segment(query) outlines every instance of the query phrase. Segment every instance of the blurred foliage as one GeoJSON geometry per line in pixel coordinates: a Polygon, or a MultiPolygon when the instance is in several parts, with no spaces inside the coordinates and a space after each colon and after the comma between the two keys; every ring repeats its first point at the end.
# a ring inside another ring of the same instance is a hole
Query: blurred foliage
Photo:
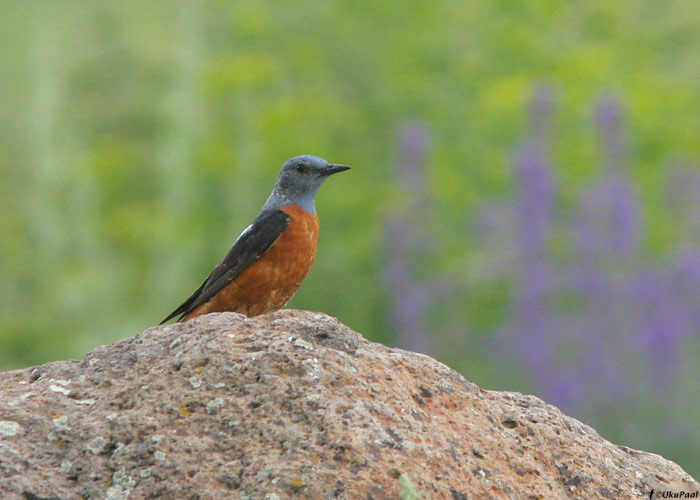
{"type": "MultiPolygon", "coordinates": [[[[372,339],[391,344],[390,298],[381,277],[386,260],[384,219],[405,207],[412,194],[397,183],[393,167],[400,159],[398,134],[403,124],[418,120],[430,133],[425,186],[431,202],[422,215],[430,245],[414,272],[429,287],[437,276],[449,275],[460,287],[445,288],[429,317],[433,354],[486,387],[538,391],[531,378],[489,353],[490,339],[507,318],[514,285],[502,276],[510,249],[489,247],[478,241],[477,214],[487,201],[507,198],[515,189],[511,158],[528,131],[528,99],[536,84],[545,83],[555,92],[558,106],[551,132],[551,160],[556,170],[560,210],[566,211],[603,168],[591,110],[601,91],[620,95],[627,110],[628,175],[644,211],[643,244],[649,259],[665,256],[680,244],[699,245],[677,223],[666,194],[671,172],[696,169],[700,155],[700,10],[694,0],[535,1],[297,2],[123,0],[119,2],[5,0],[0,23],[0,117],[0,211],[0,369],[10,369],[83,354],[96,346],[130,336],[158,322],[194,289],[261,207],[284,160],[306,152],[354,166],[353,170],[326,183],[317,200],[322,225],[317,262],[290,307],[326,311],[372,339]]],[[[660,452],[698,474],[700,460],[687,443],[700,443],[696,416],[700,381],[694,376],[700,349],[696,341],[686,346],[685,379],[675,387],[673,405],[641,407],[619,414],[578,413],[610,439],[660,452]],[[675,416],[696,434],[670,439],[666,433],[625,433],[623,417],[654,421],[675,416]]]]}

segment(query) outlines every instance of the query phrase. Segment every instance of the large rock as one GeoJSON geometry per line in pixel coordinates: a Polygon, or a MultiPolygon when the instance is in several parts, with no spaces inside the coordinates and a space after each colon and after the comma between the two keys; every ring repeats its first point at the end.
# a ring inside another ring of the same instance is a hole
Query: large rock
{"type": "Polygon", "coordinates": [[[554,498],[608,499],[639,498],[653,490],[669,489],[674,481],[692,480],[679,466],[659,456],[611,444],[588,427],[533,396],[482,390],[433,358],[369,342],[334,319],[322,314],[289,310],[249,319],[233,313],[211,314],[183,324],[151,328],[133,338],[95,350],[81,361],[63,361],[0,374],[0,499],[155,499],[323,499],[332,498],[385,499],[414,498],[459,500],[481,498],[547,499],[554,498]]]}

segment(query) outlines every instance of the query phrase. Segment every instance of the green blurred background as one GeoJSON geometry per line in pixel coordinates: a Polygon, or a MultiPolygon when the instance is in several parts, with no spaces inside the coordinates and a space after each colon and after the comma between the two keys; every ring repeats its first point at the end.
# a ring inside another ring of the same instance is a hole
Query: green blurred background
{"type": "MultiPolygon", "coordinates": [[[[681,245],[700,246],[669,205],[668,189],[674,172],[696,173],[700,158],[700,10],[696,0],[530,1],[307,2],[209,1],[4,1],[0,20],[0,212],[0,369],[6,370],[83,355],[97,346],[129,337],[157,323],[193,291],[261,207],[284,160],[299,154],[314,154],[355,168],[327,182],[317,200],[322,226],[317,261],[290,307],[328,312],[372,340],[395,345],[401,335],[391,318],[398,299],[385,269],[393,251],[386,221],[409,209],[428,246],[410,256],[412,278],[436,297],[424,319],[430,353],[486,388],[528,391],[547,397],[524,367],[511,366],[492,343],[508,320],[514,285],[507,272],[510,239],[496,246],[478,236],[483,207],[515,196],[514,154],[531,133],[530,98],[543,85],[556,101],[548,142],[562,226],[581,192],[605,169],[593,115],[600,95],[614,95],[625,113],[626,174],[643,214],[639,253],[647,263],[664,258],[681,245]],[[402,132],[409,123],[424,131],[420,187],[401,181],[402,132]],[[434,277],[450,281],[436,293],[434,277]]],[[[700,471],[700,399],[698,330],[692,330],[680,346],[682,373],[666,386],[640,385],[626,404],[598,406],[584,397],[564,408],[617,443],[665,454],[696,476],[700,471]]],[[[555,233],[551,244],[560,255],[568,252],[555,233]]]]}

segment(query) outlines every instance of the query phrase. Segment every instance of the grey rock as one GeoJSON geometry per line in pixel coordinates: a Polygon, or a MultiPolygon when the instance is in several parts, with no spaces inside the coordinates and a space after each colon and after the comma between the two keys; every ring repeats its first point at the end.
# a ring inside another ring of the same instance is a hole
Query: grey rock
{"type": "Polygon", "coordinates": [[[433,358],[371,343],[336,320],[320,313],[286,310],[249,319],[234,313],[210,314],[186,323],[150,328],[135,337],[97,349],[80,361],[63,361],[0,374],[0,411],[0,498],[220,499],[224,498],[337,499],[374,498],[476,499],[629,498],[671,488],[684,488],[692,478],[677,465],[659,456],[615,445],[601,438],[595,431],[535,397],[516,393],[483,390],[433,358]]]}

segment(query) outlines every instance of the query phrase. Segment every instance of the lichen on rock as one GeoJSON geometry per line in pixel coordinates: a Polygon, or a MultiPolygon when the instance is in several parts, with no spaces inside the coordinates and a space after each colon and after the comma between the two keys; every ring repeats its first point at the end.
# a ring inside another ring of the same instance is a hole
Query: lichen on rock
{"type": "Polygon", "coordinates": [[[0,374],[0,400],[11,403],[0,407],[0,498],[201,498],[280,498],[398,499],[413,494],[425,499],[496,498],[629,498],[692,480],[679,466],[656,455],[613,445],[588,427],[533,396],[509,392],[485,391],[430,357],[369,342],[333,318],[317,313],[288,310],[251,318],[232,313],[210,314],[186,323],[151,328],[132,338],[96,349],[81,361],[63,361],[0,374]]]}

